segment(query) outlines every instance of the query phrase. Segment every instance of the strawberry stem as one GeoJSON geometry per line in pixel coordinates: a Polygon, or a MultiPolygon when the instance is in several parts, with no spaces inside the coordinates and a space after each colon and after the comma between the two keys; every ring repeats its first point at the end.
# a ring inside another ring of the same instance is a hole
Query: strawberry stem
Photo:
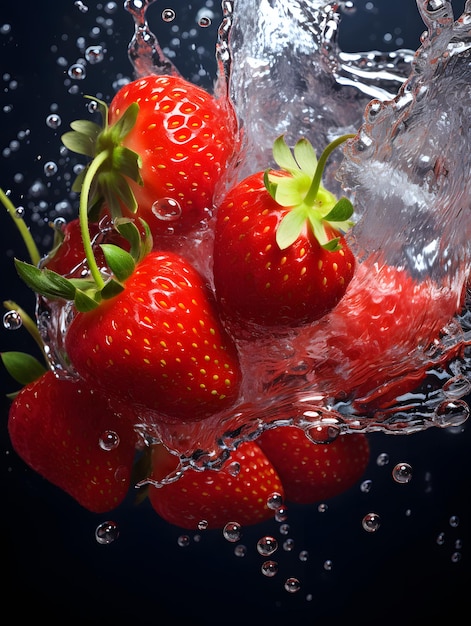
{"type": "Polygon", "coordinates": [[[339,137],[331,142],[323,151],[318,161],[312,182],[308,191],[304,199],[304,203],[308,206],[313,206],[317,196],[325,167],[326,162],[332,152],[340,145],[349,139],[356,136],[353,134],[348,134],[339,137]]]}
{"type": "Polygon", "coordinates": [[[12,218],[16,226],[20,233],[29,255],[32,264],[38,265],[41,259],[41,256],[34,240],[25,222],[19,214],[16,208],[2,189],[0,187],[0,200],[12,218]]]}
{"type": "Polygon", "coordinates": [[[20,316],[23,327],[24,327],[38,346],[44,356],[46,363],[48,363],[48,359],[45,350],[44,343],[36,323],[18,304],[11,300],[7,300],[3,302],[3,306],[8,310],[16,311],[20,316]]]}
{"type": "Polygon", "coordinates": [[[85,254],[89,269],[98,290],[102,290],[105,284],[105,282],[97,265],[93,250],[89,228],[88,217],[89,201],[91,186],[98,171],[101,166],[110,156],[109,150],[103,150],[93,159],[87,169],[83,182],[80,196],[79,211],[79,218],[81,233],[85,254]]]}

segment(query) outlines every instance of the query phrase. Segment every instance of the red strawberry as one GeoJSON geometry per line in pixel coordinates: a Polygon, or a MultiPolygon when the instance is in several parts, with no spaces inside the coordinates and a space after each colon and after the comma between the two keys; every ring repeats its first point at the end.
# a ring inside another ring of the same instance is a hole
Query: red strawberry
{"type": "Polygon", "coordinates": [[[128,491],[135,450],[135,436],[132,424],[133,414],[127,408],[122,416],[110,411],[107,400],[103,395],[79,382],[57,379],[50,369],[38,379],[24,387],[14,399],[9,412],[8,429],[13,447],[19,456],[33,469],[49,481],[64,490],[88,510],[99,513],[113,509],[121,503],[128,491]]]}
{"type": "MultiPolygon", "coordinates": [[[[186,470],[181,478],[174,482],[158,487],[151,485],[149,489],[149,498],[153,507],[160,516],[168,522],[181,527],[196,530],[198,523],[205,520],[209,529],[222,528],[228,522],[237,522],[242,525],[255,524],[273,517],[274,511],[266,505],[270,495],[276,492],[283,497],[283,488],[279,478],[272,465],[257,445],[252,442],[245,442],[240,445],[218,471],[213,470],[197,471],[192,469],[186,470]]],[[[177,468],[177,458],[169,453],[161,444],[153,448],[153,468],[151,479],[160,481],[177,468]]]]}
{"type": "Polygon", "coordinates": [[[65,339],[66,350],[76,371],[92,385],[105,389],[111,394],[178,420],[198,420],[228,407],[237,398],[241,376],[236,351],[217,318],[211,294],[204,281],[188,262],[176,254],[151,252],[136,267],[130,276],[124,282],[124,290],[110,299],[102,301],[98,307],[90,311],[78,313],[68,329],[65,339]]]}
{"type": "Polygon", "coordinates": [[[282,137],[274,143],[274,158],[284,171],[254,174],[232,188],[218,209],[214,247],[214,281],[218,301],[224,316],[244,328],[247,324],[265,327],[302,325],[320,318],[340,301],[354,273],[355,260],[341,232],[350,226],[351,205],[345,197],[338,202],[334,196],[320,185],[321,172],[328,154],[340,141],[335,142],[326,149],[318,164],[311,146],[306,140],[301,140],[295,145],[294,158],[282,137]]]}
{"type": "MultiPolygon", "coordinates": [[[[72,150],[101,160],[95,177],[96,187],[91,204],[95,206],[104,199],[113,216],[134,212],[137,203],[138,215],[148,223],[153,234],[185,233],[197,226],[212,214],[214,194],[226,171],[226,167],[237,146],[235,117],[229,106],[198,87],[179,77],[152,75],[135,80],[123,87],[114,97],[108,113],[105,103],[99,103],[106,123],[104,129],[91,122],[78,121],[72,124],[73,131],[63,135],[64,144],[72,150]]],[[[83,178],[84,173],[77,179],[74,189],[79,191],[83,178]]]]}
{"type": "Polygon", "coordinates": [[[286,500],[301,504],[310,504],[322,501],[340,494],[348,490],[362,477],[369,460],[369,445],[366,437],[361,434],[341,435],[329,443],[312,443],[301,428],[287,426],[265,431],[256,441],[274,466],[280,477],[284,487],[286,500]]]}

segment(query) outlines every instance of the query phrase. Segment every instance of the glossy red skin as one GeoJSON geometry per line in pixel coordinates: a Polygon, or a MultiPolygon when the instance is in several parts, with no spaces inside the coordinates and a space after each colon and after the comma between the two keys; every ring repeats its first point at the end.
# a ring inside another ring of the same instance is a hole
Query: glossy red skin
{"type": "Polygon", "coordinates": [[[202,419],[232,405],[238,395],[241,375],[236,350],[219,322],[211,295],[202,277],[181,257],[173,253],[151,252],[139,263],[131,277],[126,281],[124,291],[110,300],[104,301],[93,311],[77,314],[70,326],[65,337],[65,347],[73,366],[83,378],[128,402],[146,407],[164,416],[181,421],[202,419]]]}
{"type": "MultiPolygon", "coordinates": [[[[208,523],[208,529],[223,528],[227,522],[237,522],[243,526],[259,523],[274,516],[274,511],[267,506],[267,501],[270,495],[277,491],[283,498],[284,491],[276,471],[255,442],[244,442],[237,449],[218,471],[208,470],[201,472],[191,469],[187,470],[179,480],[159,488],[150,485],[149,494],[150,502],[158,514],[169,523],[185,528],[196,530],[199,522],[205,519],[208,523]],[[240,472],[234,473],[234,464],[240,464],[240,472]]],[[[154,447],[152,479],[160,481],[177,468],[177,458],[169,453],[162,445],[154,447]]]]}
{"type": "MultiPolygon", "coordinates": [[[[276,203],[265,188],[263,181],[263,173],[257,173],[247,178],[230,191],[218,209],[214,247],[214,281],[218,303],[225,318],[233,320],[242,327],[248,323],[267,327],[284,326],[292,327],[309,323],[323,316],[341,300],[354,273],[355,259],[344,238],[341,238],[342,251],[330,252],[321,247],[308,227],[288,249],[281,250],[276,242],[276,229],[288,210],[276,203]]],[[[332,237],[338,234],[331,230],[332,237]]]]}
{"type": "Polygon", "coordinates": [[[265,431],[256,441],[276,469],[284,486],[286,500],[300,504],[311,504],[329,499],[350,489],[363,475],[369,460],[369,445],[366,436],[362,434],[341,435],[329,443],[312,443],[306,436],[302,429],[295,427],[281,427],[265,431]]]}
{"type": "Polygon", "coordinates": [[[155,75],[138,79],[125,86],[116,94],[109,108],[109,121],[112,125],[133,102],[138,102],[140,109],[135,125],[123,141],[123,145],[138,153],[142,160],[141,176],[144,182],[142,187],[130,181],[139,206],[138,215],[148,222],[153,234],[167,234],[170,228],[175,234],[185,233],[195,228],[212,214],[215,191],[237,146],[235,115],[229,105],[224,105],[204,90],[176,76],[159,76],[155,75]],[[170,198],[178,202],[182,211],[181,218],[167,221],[157,218],[153,206],[155,201],[170,198]]]}
{"type": "Polygon", "coordinates": [[[52,371],[48,371],[39,379],[23,388],[13,401],[9,412],[8,429],[13,447],[24,462],[46,479],[66,492],[89,511],[101,513],[114,509],[122,502],[128,491],[135,452],[136,437],[132,427],[133,417],[125,407],[123,417],[119,417],[110,410],[107,399],[100,392],[93,390],[78,382],[56,378],[52,371]],[[106,431],[112,431],[119,436],[119,445],[111,450],[103,450],[98,443],[106,431]]]}

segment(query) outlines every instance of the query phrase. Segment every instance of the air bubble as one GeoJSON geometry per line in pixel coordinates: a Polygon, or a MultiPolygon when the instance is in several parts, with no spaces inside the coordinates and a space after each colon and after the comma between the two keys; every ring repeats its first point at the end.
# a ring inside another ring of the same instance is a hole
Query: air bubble
{"type": "Polygon", "coordinates": [[[304,550],[302,550],[299,554],[299,560],[303,562],[304,562],[308,561],[309,555],[308,551],[304,550]]]}
{"type": "Polygon", "coordinates": [[[56,163],[52,161],[49,161],[44,164],[44,173],[47,177],[51,177],[55,175],[58,171],[58,167],[56,163]]]}
{"type": "Polygon", "coordinates": [[[0,34],[5,35],[10,33],[11,31],[11,25],[9,24],[3,24],[0,28],[0,34]]]}
{"type": "Polygon", "coordinates": [[[289,533],[290,529],[290,528],[289,524],[281,524],[279,530],[281,535],[286,535],[289,533]]]}
{"type": "Polygon", "coordinates": [[[386,466],[388,463],[389,465],[389,455],[386,453],[383,453],[379,454],[376,460],[377,465],[381,467],[386,466]]]}
{"type": "Polygon", "coordinates": [[[445,541],[445,534],[444,532],[440,532],[437,537],[436,540],[437,545],[444,545],[445,541]]]}
{"type": "Polygon", "coordinates": [[[182,535],[180,535],[177,540],[177,543],[179,547],[188,547],[190,543],[190,538],[188,535],[184,534],[182,535]]]}
{"type": "Polygon", "coordinates": [[[271,577],[275,576],[278,572],[278,563],[275,561],[269,560],[264,562],[261,566],[261,571],[263,575],[267,577],[271,577]]]}
{"type": "Polygon", "coordinates": [[[325,571],[331,571],[333,567],[333,563],[332,560],[328,559],[324,562],[323,567],[325,571]]]}
{"type": "Polygon", "coordinates": [[[239,523],[235,522],[228,522],[224,527],[223,531],[223,535],[226,540],[230,542],[236,542],[240,540],[241,534],[241,527],[239,523]]]}
{"type": "Polygon", "coordinates": [[[86,75],[86,71],[85,67],[81,64],[80,63],[76,63],[76,64],[71,65],[68,70],[68,76],[73,79],[76,80],[81,80],[85,79],[86,75]]]}
{"type": "Polygon", "coordinates": [[[247,548],[246,546],[242,544],[237,544],[239,545],[235,546],[234,551],[235,556],[242,558],[246,556],[247,552],[247,548]]]}
{"type": "Polygon", "coordinates": [[[282,504],[276,511],[275,515],[275,519],[276,521],[281,523],[286,521],[288,517],[288,510],[286,506],[282,504]]]}
{"type": "Polygon", "coordinates": [[[22,319],[20,314],[15,310],[11,310],[6,312],[3,316],[3,324],[6,330],[18,330],[22,325],[22,319]]]}
{"type": "Polygon", "coordinates": [[[363,529],[370,533],[376,532],[379,529],[381,522],[379,515],[375,513],[369,513],[364,516],[362,523],[363,529]]]}
{"type": "Polygon", "coordinates": [[[291,577],[285,581],[284,587],[287,592],[291,593],[295,593],[299,591],[301,587],[301,583],[300,582],[297,578],[291,577]]]}
{"type": "Polygon", "coordinates": [[[120,442],[120,437],[115,431],[111,430],[107,430],[103,432],[99,439],[99,447],[105,451],[111,451],[115,449],[119,446],[120,442]]]}
{"type": "Polygon", "coordinates": [[[46,125],[52,129],[56,129],[60,127],[62,122],[61,117],[58,115],[54,113],[51,114],[46,117],[46,125]]]}
{"type": "Polygon", "coordinates": [[[198,20],[198,25],[203,28],[209,27],[211,25],[212,21],[210,17],[206,15],[202,15],[198,20]]]}
{"type": "Polygon", "coordinates": [[[181,217],[182,213],[182,209],[179,203],[175,199],[171,198],[163,198],[153,203],[152,207],[152,211],[155,216],[160,220],[168,222],[173,222],[177,220],[181,217]]]}
{"type": "Polygon", "coordinates": [[[287,552],[291,552],[294,549],[295,545],[294,539],[290,538],[287,538],[283,543],[283,550],[287,552]]]}
{"type": "Polygon", "coordinates": [[[113,521],[105,521],[97,526],[95,532],[95,536],[96,540],[99,544],[106,545],[114,542],[119,536],[119,532],[118,525],[113,521]]]}
{"type": "Polygon", "coordinates": [[[257,543],[257,551],[263,556],[269,556],[273,554],[278,548],[278,544],[277,540],[273,537],[268,535],[261,538],[257,543]]]}
{"type": "Polygon", "coordinates": [[[275,510],[279,510],[283,502],[283,499],[281,494],[277,492],[274,492],[268,496],[267,501],[267,507],[270,509],[275,510]]]}
{"type": "Polygon", "coordinates": [[[454,528],[458,527],[460,521],[458,516],[454,515],[449,518],[449,525],[454,528]]]}
{"type": "Polygon", "coordinates": [[[454,563],[456,563],[460,561],[462,557],[462,555],[460,552],[456,551],[452,553],[451,557],[451,561],[454,563]]]}
{"type": "Polygon", "coordinates": [[[373,485],[372,480],[368,479],[363,481],[362,481],[360,485],[360,491],[363,493],[368,493],[371,491],[372,485],[373,485]]]}
{"type": "Polygon", "coordinates": [[[101,62],[105,59],[105,54],[102,46],[97,45],[95,46],[89,46],[85,51],[85,59],[91,64],[96,64],[101,62]]]}
{"type": "Polygon", "coordinates": [[[412,467],[407,463],[402,462],[395,465],[392,471],[392,475],[395,482],[402,484],[405,484],[410,482],[412,478],[412,467]]]}
{"type": "Polygon", "coordinates": [[[235,461],[231,463],[226,467],[227,474],[228,472],[231,476],[236,477],[240,472],[241,467],[239,463],[235,461]]]}
{"type": "Polygon", "coordinates": [[[161,17],[162,15],[162,20],[166,22],[171,22],[175,19],[176,15],[175,11],[171,8],[167,8],[162,11],[161,17]]]}
{"type": "Polygon", "coordinates": [[[197,525],[197,529],[201,531],[201,530],[205,530],[208,528],[209,524],[207,520],[203,519],[199,521],[197,525]]]}
{"type": "Polygon", "coordinates": [[[88,8],[81,0],[77,0],[74,2],[74,6],[76,6],[79,10],[80,12],[84,13],[88,12],[88,8]]]}
{"type": "Polygon", "coordinates": [[[318,512],[321,513],[325,513],[328,509],[328,505],[325,503],[320,503],[317,508],[318,512]]]}

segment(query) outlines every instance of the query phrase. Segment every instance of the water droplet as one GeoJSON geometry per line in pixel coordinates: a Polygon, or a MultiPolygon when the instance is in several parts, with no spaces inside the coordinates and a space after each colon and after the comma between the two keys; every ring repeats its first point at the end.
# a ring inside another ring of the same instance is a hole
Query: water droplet
{"type": "Polygon", "coordinates": [[[25,214],[25,208],[22,206],[17,206],[15,210],[15,217],[19,218],[23,218],[25,214]]]}
{"type": "Polygon", "coordinates": [[[444,532],[440,532],[437,537],[436,540],[437,545],[444,545],[445,541],[445,534],[444,532]]]}
{"type": "Polygon", "coordinates": [[[241,558],[245,557],[247,552],[247,548],[246,546],[242,544],[237,544],[239,545],[235,546],[234,551],[235,556],[241,558]]]}
{"type": "Polygon", "coordinates": [[[288,510],[286,506],[287,505],[282,505],[276,510],[275,515],[275,520],[278,522],[284,522],[287,520],[288,516],[288,510]]]}
{"type": "Polygon", "coordinates": [[[325,513],[328,509],[328,505],[325,503],[320,503],[317,508],[318,512],[323,513],[325,513]]]}
{"type": "Polygon", "coordinates": [[[170,22],[174,20],[176,16],[176,14],[174,10],[170,8],[167,8],[162,11],[161,17],[162,15],[162,20],[166,22],[170,22]]]}
{"type": "Polygon", "coordinates": [[[268,496],[267,501],[267,507],[270,509],[275,510],[279,510],[283,502],[282,496],[281,494],[277,492],[273,492],[268,496]]]}
{"type": "Polygon", "coordinates": [[[371,491],[372,485],[372,480],[367,479],[367,480],[362,481],[360,485],[360,491],[364,493],[368,493],[371,491]]]}
{"type": "Polygon", "coordinates": [[[460,552],[456,551],[452,553],[451,557],[451,561],[454,563],[456,563],[460,561],[462,557],[462,555],[460,552]]]}
{"type": "Polygon", "coordinates": [[[441,427],[460,426],[468,419],[470,413],[470,409],[467,403],[462,400],[457,400],[453,401],[449,401],[443,402],[436,410],[434,422],[441,427]]]}
{"type": "Polygon", "coordinates": [[[44,172],[47,177],[51,177],[55,175],[58,171],[58,167],[56,163],[52,161],[49,161],[44,164],[44,172]]]}
{"type": "Polygon", "coordinates": [[[102,433],[99,439],[99,444],[102,449],[106,451],[110,451],[115,449],[119,446],[120,440],[119,435],[115,431],[111,430],[107,430],[102,433]]]}
{"type": "Polygon", "coordinates": [[[22,327],[22,319],[20,314],[15,310],[11,310],[6,312],[3,316],[3,324],[6,330],[16,330],[22,327]]]}
{"type": "Polygon", "coordinates": [[[304,550],[302,550],[299,554],[299,559],[300,561],[305,562],[308,560],[309,556],[309,555],[308,551],[304,550]]]}
{"type": "Polygon", "coordinates": [[[365,531],[372,533],[375,532],[379,529],[381,521],[379,516],[375,513],[369,513],[364,516],[362,521],[362,525],[365,531]]]}
{"type": "Polygon", "coordinates": [[[177,220],[181,217],[182,213],[182,209],[179,203],[175,199],[171,198],[163,198],[156,201],[152,206],[152,211],[155,216],[160,220],[168,222],[173,222],[177,220]]]}
{"type": "Polygon", "coordinates": [[[103,545],[109,544],[115,541],[119,536],[119,532],[118,525],[113,521],[105,521],[97,526],[95,533],[95,537],[97,542],[103,545]]]}
{"type": "Polygon", "coordinates": [[[288,524],[281,524],[279,530],[281,535],[286,535],[289,533],[290,527],[288,524]]]}
{"type": "Polygon", "coordinates": [[[236,477],[240,472],[241,467],[239,463],[235,461],[234,461],[227,466],[226,470],[231,476],[236,477]]]}
{"type": "Polygon", "coordinates": [[[198,25],[203,28],[209,27],[211,25],[212,21],[210,17],[206,15],[202,15],[198,20],[198,25]]]}
{"type": "Polygon", "coordinates": [[[85,79],[86,75],[86,71],[85,66],[79,63],[75,63],[70,66],[68,70],[68,76],[73,79],[76,80],[81,80],[85,79]]]}
{"type": "Polygon", "coordinates": [[[386,453],[383,453],[379,454],[376,460],[377,465],[381,467],[386,466],[388,463],[389,465],[389,455],[386,453]]]}
{"type": "Polygon", "coordinates": [[[396,464],[392,471],[392,476],[396,483],[405,484],[410,482],[412,478],[412,467],[407,463],[402,462],[397,464],[396,464]]]}
{"type": "Polygon", "coordinates": [[[203,519],[198,522],[197,527],[198,530],[205,530],[208,528],[209,524],[207,520],[203,519]]]}
{"type": "Polygon", "coordinates": [[[333,567],[333,563],[332,560],[328,559],[323,563],[324,570],[329,571],[331,571],[333,567]]]}
{"type": "Polygon", "coordinates": [[[95,45],[93,46],[89,46],[85,51],[85,59],[91,64],[96,64],[102,62],[105,56],[103,47],[99,45],[95,45]]]}
{"type": "Polygon", "coordinates": [[[278,548],[278,544],[277,540],[273,537],[268,535],[261,538],[257,543],[257,551],[263,556],[269,556],[275,552],[278,548]]]}
{"type": "Polygon", "coordinates": [[[284,587],[287,592],[291,593],[295,593],[299,591],[301,587],[301,583],[300,582],[297,578],[291,577],[285,581],[284,587]]]}
{"type": "Polygon", "coordinates": [[[454,528],[458,527],[460,521],[458,516],[454,515],[449,518],[449,525],[454,528]]]}
{"type": "Polygon", "coordinates": [[[306,437],[313,443],[318,444],[325,443],[329,443],[335,440],[340,434],[340,429],[338,426],[330,424],[320,424],[313,427],[309,428],[305,430],[306,437]]]}
{"type": "Polygon", "coordinates": [[[278,572],[278,564],[276,561],[268,560],[261,565],[261,571],[263,575],[267,577],[271,577],[275,576],[278,572]]]}
{"type": "Polygon", "coordinates": [[[184,534],[182,535],[180,535],[177,540],[177,543],[179,547],[185,547],[189,546],[190,542],[190,538],[188,535],[184,534]]]}
{"type": "Polygon", "coordinates": [[[290,538],[287,538],[283,543],[283,549],[288,552],[292,551],[294,549],[295,545],[294,539],[290,538]]]}
{"type": "Polygon", "coordinates": [[[241,534],[241,527],[239,523],[235,522],[228,522],[224,527],[223,531],[223,535],[226,540],[230,542],[236,542],[240,540],[241,534]]]}
{"type": "Polygon", "coordinates": [[[52,129],[56,129],[60,127],[62,122],[61,118],[58,114],[52,113],[46,117],[46,125],[52,129]]]}

